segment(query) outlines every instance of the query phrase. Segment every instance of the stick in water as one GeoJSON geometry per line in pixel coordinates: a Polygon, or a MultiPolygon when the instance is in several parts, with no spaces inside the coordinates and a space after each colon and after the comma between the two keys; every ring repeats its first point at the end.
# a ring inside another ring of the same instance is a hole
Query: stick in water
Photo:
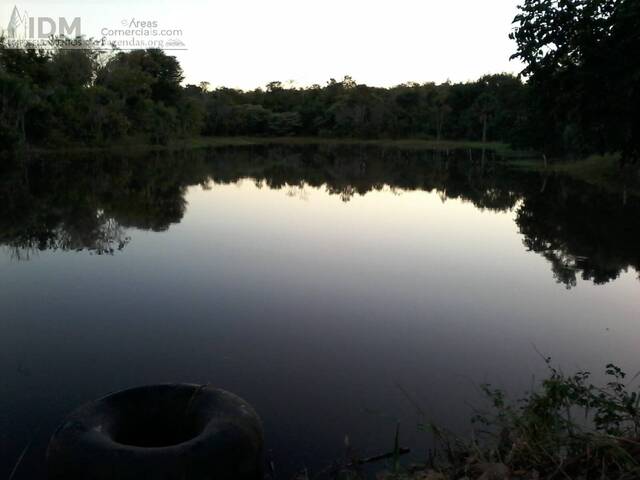
{"type": "Polygon", "coordinates": [[[25,447],[22,452],[18,458],[16,463],[9,477],[8,476],[8,480],[12,480],[18,469],[23,459],[31,444],[31,440],[25,447]]]}

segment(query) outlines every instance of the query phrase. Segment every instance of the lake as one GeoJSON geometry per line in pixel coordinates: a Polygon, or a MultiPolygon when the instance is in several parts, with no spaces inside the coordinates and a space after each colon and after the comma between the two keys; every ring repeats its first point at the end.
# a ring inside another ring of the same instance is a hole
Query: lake
{"type": "Polygon", "coordinates": [[[640,370],[640,245],[640,198],[603,190],[563,177],[514,169],[491,152],[435,152],[335,145],[285,147],[273,145],[165,153],[44,156],[2,163],[0,181],[0,478],[7,478],[25,446],[29,447],[14,479],[45,478],[44,457],[48,438],[67,413],[83,403],[113,391],[144,384],[175,382],[209,383],[241,395],[254,406],[264,420],[269,460],[283,476],[305,467],[317,470],[343,455],[345,436],[363,456],[391,451],[397,421],[402,443],[412,447],[414,459],[424,458],[432,437],[419,431],[418,424],[427,419],[458,432],[468,433],[470,407],[483,405],[478,386],[487,381],[518,396],[545,373],[544,355],[566,370],[587,369],[600,373],[610,361],[634,373],[640,370]]]}

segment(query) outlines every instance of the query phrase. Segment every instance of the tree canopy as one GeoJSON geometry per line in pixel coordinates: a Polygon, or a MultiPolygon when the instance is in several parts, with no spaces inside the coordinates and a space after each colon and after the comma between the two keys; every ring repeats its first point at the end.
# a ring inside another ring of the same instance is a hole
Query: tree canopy
{"type": "Polygon", "coordinates": [[[526,86],[516,77],[506,74],[489,75],[474,82],[451,84],[409,83],[390,88],[377,88],[358,83],[348,76],[340,80],[331,79],[324,86],[296,87],[274,80],[263,88],[247,91],[225,88],[210,90],[208,83],[183,86],[183,72],[177,60],[159,50],[145,50],[107,54],[89,48],[66,50],[9,49],[0,41],[0,122],[4,128],[2,142],[5,147],[22,142],[51,146],[70,144],[100,144],[131,136],[143,135],[155,143],[164,143],[172,138],[207,135],[311,136],[372,138],[377,137],[399,138],[406,137],[516,141],[526,102],[526,86]]]}
{"type": "Polygon", "coordinates": [[[517,53],[513,56],[522,60],[527,65],[523,73],[528,79],[531,89],[530,112],[535,121],[531,123],[533,135],[532,144],[555,153],[573,151],[580,153],[599,152],[622,152],[625,159],[636,161],[640,153],[640,134],[636,117],[640,104],[640,3],[636,0],[524,0],[516,19],[512,37],[517,43],[517,53]]]}

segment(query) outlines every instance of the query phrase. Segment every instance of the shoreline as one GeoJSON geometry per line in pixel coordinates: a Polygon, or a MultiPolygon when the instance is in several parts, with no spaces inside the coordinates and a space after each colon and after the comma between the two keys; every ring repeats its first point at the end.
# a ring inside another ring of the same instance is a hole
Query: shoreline
{"type": "Polygon", "coordinates": [[[640,196],[640,173],[633,179],[633,173],[638,171],[638,167],[619,168],[620,154],[592,155],[584,159],[572,160],[550,159],[546,165],[536,152],[518,150],[505,143],[462,140],[432,140],[415,138],[393,139],[375,139],[328,137],[270,137],[248,136],[215,136],[209,137],[199,136],[181,140],[174,140],[165,145],[154,145],[142,138],[131,137],[109,145],[72,145],[56,147],[26,147],[25,151],[30,154],[41,155],[79,155],[95,153],[115,153],[142,154],[156,152],[171,152],[214,148],[276,145],[289,146],[314,145],[359,146],[375,146],[383,148],[395,148],[403,150],[479,150],[484,149],[496,152],[510,168],[547,175],[563,175],[603,189],[609,192],[622,192],[626,195],[640,196]]]}
{"type": "Polygon", "coordinates": [[[533,172],[545,175],[562,175],[597,187],[611,193],[621,192],[626,195],[640,196],[640,166],[629,165],[625,167],[620,166],[620,154],[607,154],[603,155],[592,155],[584,159],[552,161],[546,165],[541,160],[527,159],[517,160],[509,162],[512,167],[522,171],[533,172]]]}
{"type": "Polygon", "coordinates": [[[508,156],[527,156],[526,152],[520,152],[512,149],[509,145],[499,142],[488,142],[461,140],[431,140],[415,138],[393,139],[377,139],[326,137],[269,137],[247,136],[217,136],[207,137],[201,136],[180,140],[174,140],[165,145],[155,145],[141,139],[131,138],[109,145],[96,146],[74,145],[55,147],[27,147],[27,151],[40,154],[70,153],[117,152],[124,150],[137,152],[170,151],[189,149],[198,149],[214,147],[264,145],[359,145],[429,150],[450,149],[483,149],[492,150],[508,156]]]}

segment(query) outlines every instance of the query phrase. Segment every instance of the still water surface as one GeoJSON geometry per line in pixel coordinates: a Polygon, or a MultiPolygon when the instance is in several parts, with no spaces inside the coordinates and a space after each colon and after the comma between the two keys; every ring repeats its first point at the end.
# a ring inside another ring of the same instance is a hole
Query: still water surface
{"type": "Polygon", "coordinates": [[[66,413],[82,403],[115,390],[143,384],[171,382],[210,383],[239,394],[253,404],[264,419],[270,458],[279,472],[322,467],[341,454],[345,434],[365,456],[390,450],[397,420],[401,422],[401,438],[419,457],[431,440],[417,431],[418,407],[438,423],[465,433],[470,404],[480,404],[478,384],[488,381],[516,393],[526,389],[544,370],[539,351],[566,369],[583,368],[599,371],[612,361],[634,373],[640,369],[640,308],[638,199],[605,192],[561,178],[518,173],[487,157],[484,162],[445,154],[318,147],[265,147],[121,158],[41,159],[5,168],[0,186],[0,477],[6,478],[24,446],[31,445],[15,478],[43,478],[46,440],[66,413]]]}

